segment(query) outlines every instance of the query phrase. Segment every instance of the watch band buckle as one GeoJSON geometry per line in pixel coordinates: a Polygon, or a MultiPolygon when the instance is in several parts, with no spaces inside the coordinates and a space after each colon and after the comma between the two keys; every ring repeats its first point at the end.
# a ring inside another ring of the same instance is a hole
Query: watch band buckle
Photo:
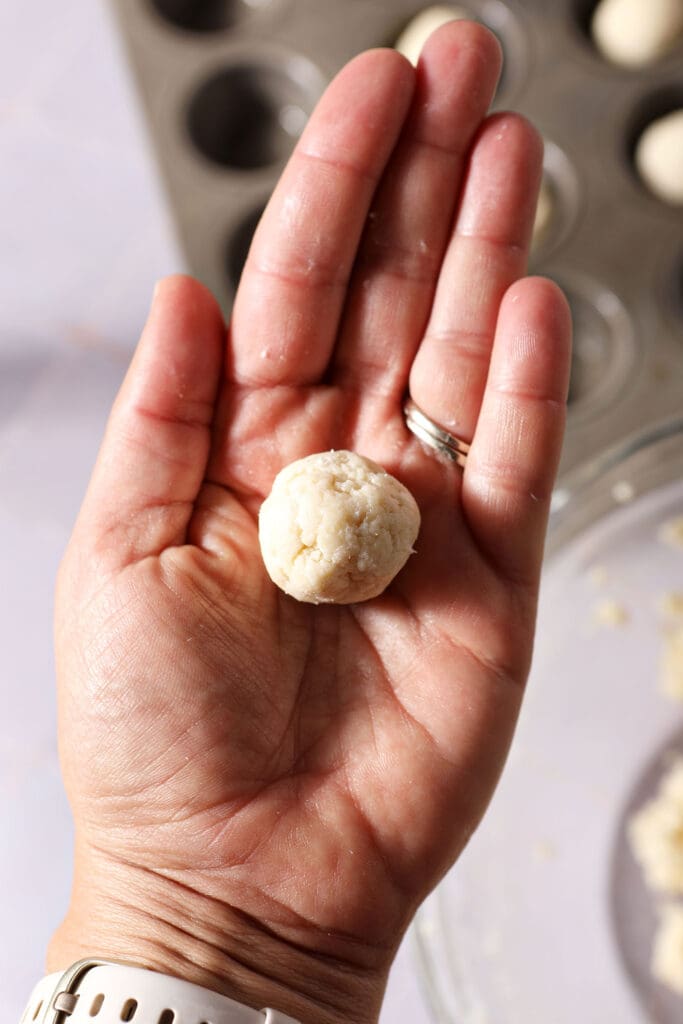
{"type": "Polygon", "coordinates": [[[59,979],[55,990],[51,997],[46,1000],[32,1024],[65,1024],[69,1016],[74,1012],[78,998],[77,989],[84,975],[93,967],[110,965],[110,961],[99,959],[83,959],[75,963],[64,972],[59,979]]]}

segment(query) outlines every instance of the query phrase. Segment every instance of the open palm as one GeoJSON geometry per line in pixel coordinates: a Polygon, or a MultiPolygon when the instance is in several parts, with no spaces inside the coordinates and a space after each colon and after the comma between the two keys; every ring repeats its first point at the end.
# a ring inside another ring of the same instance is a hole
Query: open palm
{"type": "Polygon", "coordinates": [[[513,114],[485,118],[499,71],[498,45],[481,27],[458,22],[434,34],[416,73],[391,50],[363,54],[340,74],[321,101],[265,213],[247,262],[227,339],[217,306],[200,284],[181,276],[161,282],[141,343],[113,412],[97,467],[60,574],[57,626],[62,760],[77,827],[75,904],[52,945],[54,961],[93,950],[166,967],[195,960],[192,976],[263,1005],[274,985],[283,1009],[323,1020],[373,1020],[393,953],[416,906],[460,852],[483,812],[504,762],[529,666],[543,535],[563,430],[569,343],[567,306],[553,284],[523,275],[540,171],[541,145],[532,128],[513,114]],[[277,471],[294,458],[332,448],[350,448],[379,462],[411,488],[423,514],[416,554],[382,597],[348,607],[300,605],[272,586],[258,552],[257,513],[277,471]],[[401,404],[408,389],[424,412],[473,445],[465,474],[422,447],[405,429],[401,404]],[[123,937],[102,926],[115,904],[126,923],[123,937]]]}

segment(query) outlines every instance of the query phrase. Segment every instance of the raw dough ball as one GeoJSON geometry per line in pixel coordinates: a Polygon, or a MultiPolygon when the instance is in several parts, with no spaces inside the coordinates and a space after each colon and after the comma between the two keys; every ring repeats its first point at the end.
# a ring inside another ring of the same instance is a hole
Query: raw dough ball
{"type": "Polygon", "coordinates": [[[349,451],[331,451],[308,456],[285,467],[276,477],[270,494],[261,507],[259,518],[259,536],[264,563],[271,578],[281,589],[300,601],[312,603],[353,603],[377,596],[384,590],[408,559],[419,530],[420,516],[417,504],[406,487],[371,460],[349,451]]]}
{"type": "Polygon", "coordinates": [[[666,202],[677,205],[683,205],[683,108],[655,120],[644,131],[637,145],[635,156],[635,162],[641,178],[653,193],[666,202]]]}
{"type": "Polygon", "coordinates": [[[676,761],[661,781],[658,794],[634,815],[629,822],[629,837],[634,855],[640,864],[647,884],[650,888],[674,895],[683,893],[683,758],[676,761]]]}
{"type": "Polygon", "coordinates": [[[443,5],[437,5],[425,9],[413,18],[400,35],[394,47],[416,66],[424,45],[431,34],[443,25],[454,20],[462,20],[471,17],[466,11],[460,8],[443,5]]]}
{"type": "Polygon", "coordinates": [[[597,5],[592,19],[591,30],[595,44],[604,56],[615,63],[632,66],[640,66],[653,62],[668,52],[683,33],[683,0],[603,0],[597,5]]]}
{"type": "Polygon", "coordinates": [[[673,991],[683,995],[683,906],[675,904],[668,904],[661,910],[661,918],[654,942],[651,966],[653,976],[673,991]]]}

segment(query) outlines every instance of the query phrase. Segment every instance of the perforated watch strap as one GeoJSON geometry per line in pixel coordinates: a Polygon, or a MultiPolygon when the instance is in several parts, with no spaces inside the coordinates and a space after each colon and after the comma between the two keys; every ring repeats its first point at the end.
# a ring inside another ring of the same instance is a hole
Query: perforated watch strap
{"type": "Polygon", "coordinates": [[[301,1024],[292,1018],[272,1009],[256,1010],[210,990],[176,978],[140,968],[121,964],[84,961],[67,972],[48,975],[35,987],[19,1024],[120,1024],[127,1021],[137,1024],[301,1024]]]}

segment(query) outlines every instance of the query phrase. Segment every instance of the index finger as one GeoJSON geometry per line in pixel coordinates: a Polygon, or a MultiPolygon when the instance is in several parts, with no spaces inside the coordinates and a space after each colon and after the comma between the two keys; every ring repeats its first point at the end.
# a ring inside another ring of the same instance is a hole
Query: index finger
{"type": "Polygon", "coordinates": [[[260,386],[309,383],[318,379],[326,368],[336,337],[347,284],[372,196],[399,135],[410,104],[415,76],[411,65],[393,50],[375,50],[361,54],[342,69],[323,95],[284,172],[254,236],[235,302],[232,323],[232,343],[227,369],[235,383],[260,386]]]}

